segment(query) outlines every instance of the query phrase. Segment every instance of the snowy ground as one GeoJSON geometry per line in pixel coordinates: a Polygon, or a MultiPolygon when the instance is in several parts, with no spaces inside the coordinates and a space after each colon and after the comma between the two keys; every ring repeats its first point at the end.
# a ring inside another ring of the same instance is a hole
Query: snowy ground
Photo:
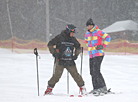
{"type": "MultiPolygon", "coordinates": [[[[51,78],[52,74],[53,66],[53,61],[54,61],[51,55],[49,54],[40,54],[41,58],[40,60],[39,58],[39,71],[40,91],[40,95],[38,98],[37,93],[36,66],[36,58],[34,54],[22,54],[10,53],[12,52],[4,49],[0,49],[1,54],[0,57],[0,102],[56,102],[54,101],[61,102],[94,102],[137,102],[138,96],[138,55],[126,55],[128,56],[122,55],[119,56],[115,55],[106,55],[102,64],[102,70],[101,70],[105,79],[108,88],[112,87],[110,88],[115,92],[119,94],[114,94],[96,97],[95,96],[77,97],[69,97],[67,94],[67,73],[66,68],[63,73],[62,77],[53,90],[54,95],[43,96],[45,90],[47,85],[47,81],[51,78]]],[[[83,71],[82,76],[84,80],[86,85],[87,91],[89,91],[92,89],[91,78],[89,74],[89,62],[88,55],[84,55],[83,58],[83,71]]],[[[70,76],[70,86],[69,93],[72,94],[78,95],[79,91],[79,89],[76,84],[70,76]]],[[[80,71],[80,56],[77,61],[76,61],[79,73],[80,71]]]]}

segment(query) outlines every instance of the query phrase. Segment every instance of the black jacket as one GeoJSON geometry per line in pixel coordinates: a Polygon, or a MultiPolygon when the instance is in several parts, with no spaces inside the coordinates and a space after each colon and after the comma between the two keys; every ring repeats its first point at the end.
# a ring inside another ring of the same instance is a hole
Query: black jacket
{"type": "Polygon", "coordinates": [[[52,54],[57,53],[58,54],[58,58],[57,58],[59,62],[59,65],[70,66],[74,66],[75,64],[74,60],[72,60],[73,53],[78,56],[81,50],[80,44],[75,37],[68,37],[66,33],[66,30],[65,30],[61,32],[62,33],[58,35],[50,41],[49,41],[48,45],[50,53],[52,54]],[[55,46],[56,44],[56,53],[55,51],[53,46],[55,46]],[[75,52],[74,52],[74,48],[75,48],[75,52]]]}

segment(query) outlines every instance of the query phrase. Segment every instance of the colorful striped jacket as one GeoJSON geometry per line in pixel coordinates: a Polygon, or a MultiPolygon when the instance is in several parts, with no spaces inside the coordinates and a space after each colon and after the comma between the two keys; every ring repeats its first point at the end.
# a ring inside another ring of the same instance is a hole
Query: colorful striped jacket
{"type": "Polygon", "coordinates": [[[85,40],[87,48],[88,46],[87,50],[88,48],[89,57],[92,58],[99,56],[104,56],[104,49],[100,49],[98,50],[95,48],[99,45],[103,45],[103,46],[105,49],[110,42],[111,38],[108,34],[103,32],[103,30],[102,32],[96,24],[90,31],[86,31],[85,36],[85,40]]]}

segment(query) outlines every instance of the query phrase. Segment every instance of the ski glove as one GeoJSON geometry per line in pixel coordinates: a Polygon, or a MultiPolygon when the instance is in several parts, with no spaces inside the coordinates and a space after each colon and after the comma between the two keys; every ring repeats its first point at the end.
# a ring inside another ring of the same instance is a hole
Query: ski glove
{"type": "Polygon", "coordinates": [[[54,52],[53,57],[58,58],[58,54],[56,52],[55,54],[54,52]]]}
{"type": "Polygon", "coordinates": [[[72,56],[72,60],[76,60],[78,57],[79,56],[76,55],[72,56]]]}
{"type": "Polygon", "coordinates": [[[100,50],[104,48],[103,45],[99,45],[95,47],[97,48],[95,49],[100,50]]]}
{"type": "Polygon", "coordinates": [[[57,53],[56,49],[54,49],[54,53],[52,55],[54,56],[52,57],[59,58],[59,54],[57,53]]]}

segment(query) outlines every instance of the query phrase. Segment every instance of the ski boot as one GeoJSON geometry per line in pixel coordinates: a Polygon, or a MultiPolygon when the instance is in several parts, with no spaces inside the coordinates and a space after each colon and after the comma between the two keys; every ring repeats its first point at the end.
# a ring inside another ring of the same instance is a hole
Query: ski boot
{"type": "Polygon", "coordinates": [[[94,93],[96,89],[94,89],[92,90],[87,94],[93,94],[94,93]]]}
{"type": "Polygon", "coordinates": [[[95,96],[99,96],[101,92],[100,93],[100,89],[95,89],[93,93],[91,93],[95,96]]]}
{"type": "Polygon", "coordinates": [[[105,86],[102,88],[100,88],[102,94],[107,94],[108,92],[107,87],[105,86]]]}
{"type": "Polygon", "coordinates": [[[102,87],[104,88],[94,89],[92,94],[95,96],[104,96],[102,95],[107,94],[107,90],[106,86],[102,87]]]}
{"type": "Polygon", "coordinates": [[[81,96],[82,95],[87,95],[86,89],[85,86],[84,86],[80,87],[81,96]]]}
{"type": "Polygon", "coordinates": [[[45,95],[52,95],[52,90],[53,88],[49,86],[47,86],[47,88],[44,94],[45,95]]]}

